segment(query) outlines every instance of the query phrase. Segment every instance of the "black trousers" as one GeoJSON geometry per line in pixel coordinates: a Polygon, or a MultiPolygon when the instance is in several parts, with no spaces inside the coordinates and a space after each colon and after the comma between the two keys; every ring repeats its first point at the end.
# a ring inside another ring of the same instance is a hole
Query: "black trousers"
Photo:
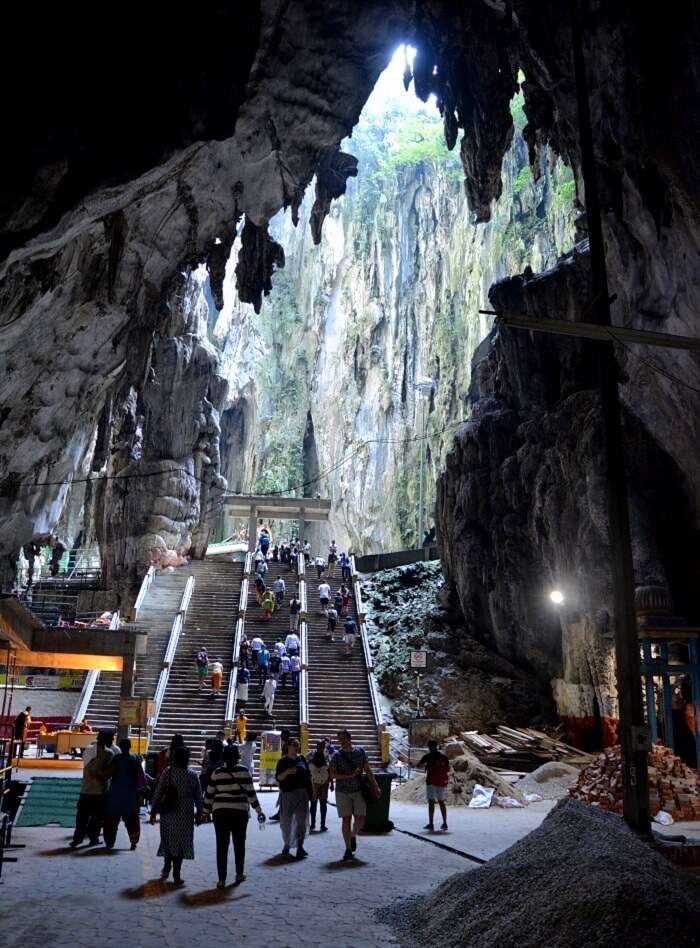
{"type": "Polygon", "coordinates": [[[230,811],[221,810],[213,812],[213,817],[216,839],[216,852],[219,881],[225,882],[227,875],[229,843],[232,839],[234,852],[236,875],[241,876],[244,871],[246,837],[248,820],[248,812],[228,810],[230,811]]]}
{"type": "Polygon", "coordinates": [[[320,806],[321,826],[326,826],[327,810],[327,800],[320,800],[312,799],[310,805],[311,825],[315,827],[317,811],[317,806],[320,801],[320,806]]]}
{"type": "Polygon", "coordinates": [[[76,824],[73,839],[73,843],[80,844],[87,835],[90,842],[94,843],[98,841],[103,822],[105,794],[84,794],[80,793],[78,801],[76,816],[76,824]]]}

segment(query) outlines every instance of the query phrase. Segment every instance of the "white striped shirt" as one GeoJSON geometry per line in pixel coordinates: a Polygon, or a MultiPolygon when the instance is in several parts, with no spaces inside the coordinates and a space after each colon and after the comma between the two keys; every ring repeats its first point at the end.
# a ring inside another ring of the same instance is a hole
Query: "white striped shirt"
{"type": "Polygon", "coordinates": [[[225,810],[243,811],[247,813],[249,805],[259,811],[260,805],[253,784],[251,773],[246,767],[239,764],[231,771],[224,768],[218,769],[210,776],[205,795],[204,808],[205,812],[215,812],[225,810]]]}

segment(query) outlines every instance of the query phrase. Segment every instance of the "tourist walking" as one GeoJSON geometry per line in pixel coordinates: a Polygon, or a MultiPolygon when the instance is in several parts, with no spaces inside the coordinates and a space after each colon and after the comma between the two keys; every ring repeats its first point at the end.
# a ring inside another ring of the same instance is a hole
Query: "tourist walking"
{"type": "Polygon", "coordinates": [[[269,665],[269,671],[277,682],[278,681],[281,667],[281,658],[276,648],[270,656],[269,665]]]}
{"type": "Polygon", "coordinates": [[[199,685],[199,690],[203,689],[208,672],[209,660],[206,648],[202,645],[196,655],[196,668],[199,685]]]}
{"type": "Polygon", "coordinates": [[[345,655],[351,655],[354,645],[356,636],[358,632],[356,621],[351,616],[347,616],[344,623],[344,630],[343,641],[345,645],[345,655]]]}
{"type": "Polygon", "coordinates": [[[330,607],[327,612],[327,620],[326,639],[330,641],[334,641],[334,636],[338,615],[337,611],[334,607],[330,607]]]}
{"type": "Polygon", "coordinates": [[[256,600],[259,606],[262,604],[262,600],[264,596],[266,591],[266,587],[265,583],[260,576],[256,576],[254,583],[254,589],[256,600]]]}
{"type": "Polygon", "coordinates": [[[235,719],[235,735],[237,743],[244,743],[246,739],[248,719],[243,710],[239,710],[235,719]]]}
{"type": "Polygon", "coordinates": [[[210,777],[222,763],[223,753],[226,745],[219,737],[208,741],[208,749],[203,757],[202,766],[200,772],[200,782],[203,794],[206,790],[210,777]]]}
{"type": "Polygon", "coordinates": [[[309,759],[308,763],[312,787],[311,808],[310,807],[311,819],[310,831],[315,831],[316,824],[317,809],[320,803],[320,832],[327,831],[326,819],[327,815],[327,802],[329,789],[333,789],[330,779],[329,759],[326,752],[326,742],[322,740],[317,743],[315,752],[309,759]]]}
{"type": "Polygon", "coordinates": [[[280,657],[286,654],[286,647],[284,641],[280,640],[275,644],[274,649],[276,650],[280,657]]]}
{"type": "Polygon", "coordinates": [[[344,585],[341,585],[340,592],[341,597],[342,601],[342,612],[347,612],[349,601],[350,596],[348,588],[344,585]]]}
{"type": "Polygon", "coordinates": [[[317,576],[320,580],[326,568],[326,562],[324,558],[320,556],[315,558],[315,565],[317,572],[317,576]]]}
{"type": "Polygon", "coordinates": [[[51,543],[51,555],[49,569],[50,574],[52,577],[56,577],[59,571],[61,558],[66,551],[66,546],[62,543],[58,537],[53,537],[51,543]]]}
{"type": "Polygon", "coordinates": [[[262,554],[265,559],[267,556],[270,545],[270,535],[266,528],[263,528],[259,535],[259,547],[262,554]]]}
{"type": "Polygon", "coordinates": [[[297,691],[299,687],[299,680],[301,668],[301,661],[300,656],[296,653],[290,656],[290,668],[292,683],[292,687],[297,691]]]}
{"type": "Polygon", "coordinates": [[[338,590],[335,595],[333,605],[339,617],[342,615],[343,608],[343,604],[342,595],[340,590],[338,590]]]}
{"type": "Polygon", "coordinates": [[[26,706],[24,710],[17,715],[14,722],[14,731],[15,751],[17,759],[23,758],[31,721],[31,706],[26,706]]]}
{"type": "Polygon", "coordinates": [[[27,588],[32,587],[35,565],[35,561],[37,557],[41,558],[41,547],[37,542],[32,540],[23,547],[23,552],[27,562],[27,588]]]}
{"type": "Polygon", "coordinates": [[[182,861],[194,859],[194,825],[201,823],[202,805],[202,795],[200,782],[193,770],[189,769],[189,752],[188,748],[177,746],[173,752],[171,762],[159,779],[152,802],[150,820],[151,824],[156,823],[156,815],[160,814],[160,844],[157,855],[163,857],[164,861],[161,878],[167,879],[172,868],[174,884],[179,885],[184,884],[181,874],[182,861]]]}
{"type": "Polygon", "coordinates": [[[299,622],[299,617],[301,606],[300,600],[294,595],[290,603],[290,621],[289,625],[290,631],[295,632],[298,630],[299,622]]]}
{"type": "Polygon", "coordinates": [[[277,684],[273,676],[270,674],[265,683],[262,693],[266,712],[272,717],[277,684]]]}
{"type": "Polygon", "coordinates": [[[438,803],[442,819],[441,831],[447,831],[448,827],[447,820],[447,813],[445,799],[449,776],[449,758],[439,750],[438,742],[434,739],[428,741],[428,753],[423,756],[418,763],[417,767],[426,771],[426,797],[428,805],[429,822],[423,829],[434,831],[434,818],[435,804],[438,803]]]}
{"type": "Polygon", "coordinates": [[[279,575],[275,580],[272,587],[275,596],[277,609],[281,608],[283,603],[286,590],[286,585],[284,579],[279,575]]]}
{"type": "Polygon", "coordinates": [[[318,591],[321,609],[322,613],[327,615],[327,612],[331,596],[331,587],[327,582],[319,584],[318,591]]]}
{"type": "Polygon", "coordinates": [[[239,658],[241,666],[248,669],[250,664],[250,643],[244,632],[239,645],[239,658]]]}
{"type": "Polygon", "coordinates": [[[129,837],[131,851],[135,850],[140,838],[140,794],[147,784],[140,757],[131,752],[131,740],[122,738],[119,742],[120,754],[112,755],[107,767],[107,776],[109,780],[109,788],[106,795],[103,832],[106,849],[112,849],[115,844],[119,822],[123,821],[129,837]]]}
{"type": "Polygon", "coordinates": [[[342,552],[339,559],[339,564],[341,567],[341,578],[343,583],[349,583],[351,580],[351,561],[349,556],[344,552],[342,552]]]}
{"type": "Polygon", "coordinates": [[[223,671],[223,666],[220,660],[216,659],[211,666],[211,690],[212,697],[217,697],[220,693],[222,685],[223,671]]]}
{"type": "Polygon", "coordinates": [[[113,755],[120,753],[119,749],[113,746],[114,734],[109,730],[99,730],[96,742],[87,748],[83,756],[83,774],[77,806],[75,830],[70,847],[75,848],[82,843],[86,835],[91,846],[98,845],[104,817],[105,799],[109,777],[109,768],[113,755]]]}
{"type": "Polygon", "coordinates": [[[218,879],[217,888],[225,888],[227,875],[229,843],[233,843],[236,877],[236,885],[244,881],[245,848],[250,806],[256,810],[260,824],[266,821],[255,791],[250,770],[240,762],[239,748],[233,745],[225,748],[222,766],[210,778],[204,801],[204,812],[213,818],[216,840],[216,852],[218,879]]]}
{"type": "Polygon", "coordinates": [[[282,855],[288,855],[292,846],[296,846],[296,859],[304,859],[308,854],[303,847],[308,827],[309,805],[312,794],[311,780],[308,765],[304,757],[299,752],[299,742],[293,737],[288,743],[286,754],[278,761],[276,769],[276,778],[280,787],[280,799],[279,810],[283,844],[282,855]]]}
{"type": "Polygon", "coordinates": [[[290,631],[286,637],[285,644],[286,653],[290,656],[294,654],[298,654],[300,650],[300,641],[296,632],[292,632],[290,631]]]}
{"type": "Polygon", "coordinates": [[[282,688],[286,688],[287,681],[287,677],[291,669],[290,655],[284,654],[280,660],[280,679],[282,688]]]}
{"type": "Polygon", "coordinates": [[[259,685],[262,687],[268,675],[269,667],[270,653],[265,645],[260,651],[258,657],[259,685]]]}
{"type": "Polygon", "coordinates": [[[344,861],[353,860],[357,847],[357,835],[364,825],[366,814],[366,803],[362,789],[362,778],[366,775],[375,797],[381,794],[363,748],[353,746],[350,730],[344,729],[338,732],[339,749],[332,757],[330,767],[330,779],[336,783],[336,805],[338,814],[342,821],[342,832],[345,845],[344,861]]]}
{"type": "Polygon", "coordinates": [[[328,554],[328,577],[332,578],[334,574],[335,564],[337,561],[337,547],[335,541],[332,541],[329,547],[328,554]]]}
{"type": "Polygon", "coordinates": [[[268,589],[264,594],[261,605],[263,612],[263,618],[265,621],[269,621],[274,613],[276,604],[275,598],[271,590],[268,589]]]}
{"type": "Polygon", "coordinates": [[[260,651],[264,646],[264,642],[260,636],[256,635],[252,640],[250,644],[252,668],[256,669],[258,662],[258,656],[260,651]]]}
{"type": "Polygon", "coordinates": [[[240,760],[241,764],[247,768],[252,775],[254,767],[254,758],[256,747],[257,734],[253,732],[248,732],[245,741],[239,748],[240,760]]]}
{"type": "Polygon", "coordinates": [[[308,540],[303,543],[303,552],[305,563],[309,563],[311,556],[311,544],[308,540]]]}
{"type": "Polygon", "coordinates": [[[245,708],[249,699],[249,694],[250,672],[246,666],[243,666],[239,668],[237,676],[236,695],[237,701],[241,708],[245,708]]]}

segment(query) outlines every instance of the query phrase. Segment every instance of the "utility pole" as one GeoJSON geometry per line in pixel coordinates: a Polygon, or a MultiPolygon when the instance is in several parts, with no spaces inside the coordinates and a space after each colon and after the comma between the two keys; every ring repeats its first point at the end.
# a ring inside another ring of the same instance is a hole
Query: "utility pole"
{"type": "Polygon", "coordinates": [[[425,402],[435,387],[436,382],[432,379],[422,379],[415,384],[422,407],[421,444],[420,459],[419,482],[419,500],[417,548],[421,549],[423,545],[424,529],[424,472],[426,445],[426,411],[425,402]]]}
{"type": "MultiPolygon", "coordinates": [[[[626,823],[642,834],[650,834],[650,819],[647,768],[648,741],[643,710],[639,646],[634,598],[634,577],[625,475],[616,360],[612,340],[596,342],[607,477],[608,517],[614,587],[615,643],[619,713],[619,730],[623,767],[623,812],[626,823]]],[[[611,326],[609,291],[594,150],[587,77],[584,56],[581,16],[582,0],[570,0],[573,59],[579,120],[581,162],[590,250],[593,302],[593,322],[606,326],[611,326]]]]}

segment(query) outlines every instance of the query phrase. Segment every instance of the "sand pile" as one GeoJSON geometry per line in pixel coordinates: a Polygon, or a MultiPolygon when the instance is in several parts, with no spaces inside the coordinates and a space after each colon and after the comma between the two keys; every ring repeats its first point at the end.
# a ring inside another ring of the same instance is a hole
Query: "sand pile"
{"type": "Polygon", "coordinates": [[[524,794],[537,794],[546,800],[559,800],[567,797],[569,789],[575,785],[580,775],[579,768],[560,762],[547,762],[517,782],[515,786],[524,794]]]}
{"type": "Polygon", "coordinates": [[[696,948],[700,921],[700,882],[684,874],[638,838],[618,816],[570,799],[558,804],[539,828],[481,868],[457,873],[427,896],[397,902],[382,910],[382,920],[394,926],[405,945],[482,948],[572,948],[576,946],[603,948],[619,945],[696,948]]]}

